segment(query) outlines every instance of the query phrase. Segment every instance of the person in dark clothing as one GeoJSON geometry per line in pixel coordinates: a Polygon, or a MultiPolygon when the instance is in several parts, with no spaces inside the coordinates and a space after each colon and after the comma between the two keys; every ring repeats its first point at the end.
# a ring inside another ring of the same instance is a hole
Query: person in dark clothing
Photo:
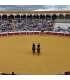
{"type": "Polygon", "coordinates": [[[37,48],[38,57],[40,54],[40,43],[38,43],[37,48]]]}
{"type": "Polygon", "coordinates": [[[44,30],[41,30],[40,35],[44,35],[44,30]]]}
{"type": "Polygon", "coordinates": [[[33,55],[34,55],[36,48],[35,44],[33,43],[32,47],[33,55]]]}
{"type": "Polygon", "coordinates": [[[13,71],[12,74],[12,75],[16,75],[13,71]]]}

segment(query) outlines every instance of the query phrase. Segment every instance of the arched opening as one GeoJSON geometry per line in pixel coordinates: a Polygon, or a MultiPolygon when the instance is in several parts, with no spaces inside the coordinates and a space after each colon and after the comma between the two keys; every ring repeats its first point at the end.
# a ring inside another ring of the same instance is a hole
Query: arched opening
{"type": "Polygon", "coordinates": [[[32,15],[27,15],[27,19],[32,19],[32,15]]]}
{"type": "Polygon", "coordinates": [[[20,15],[15,15],[15,19],[20,19],[20,15]]]}
{"type": "Polygon", "coordinates": [[[20,22],[20,15],[15,15],[15,21],[20,22]]]}
{"type": "Polygon", "coordinates": [[[66,14],[65,17],[65,19],[70,19],[70,14],[66,14]]]}
{"type": "Polygon", "coordinates": [[[40,15],[40,19],[45,19],[45,15],[40,15]]]}
{"type": "Polygon", "coordinates": [[[39,15],[33,15],[33,19],[39,19],[39,15]]]}
{"type": "Polygon", "coordinates": [[[15,15],[15,19],[19,19],[20,17],[20,15],[15,15]]]}
{"type": "Polygon", "coordinates": [[[2,20],[7,20],[7,15],[2,15],[2,20]]]}
{"type": "Polygon", "coordinates": [[[25,15],[21,15],[21,20],[22,20],[26,19],[26,15],[24,14],[25,15]]]}
{"type": "Polygon", "coordinates": [[[10,19],[14,19],[14,15],[9,15],[8,18],[10,19]]]}
{"type": "Polygon", "coordinates": [[[8,18],[11,23],[13,19],[14,21],[14,15],[9,15],[8,18]]]}
{"type": "Polygon", "coordinates": [[[58,19],[58,15],[54,14],[52,16],[52,20],[58,19]]]}
{"type": "Polygon", "coordinates": [[[59,19],[64,19],[64,15],[62,14],[60,14],[59,17],[59,19]]]}
{"type": "Polygon", "coordinates": [[[47,20],[51,20],[51,15],[47,14],[46,17],[47,20]]]}

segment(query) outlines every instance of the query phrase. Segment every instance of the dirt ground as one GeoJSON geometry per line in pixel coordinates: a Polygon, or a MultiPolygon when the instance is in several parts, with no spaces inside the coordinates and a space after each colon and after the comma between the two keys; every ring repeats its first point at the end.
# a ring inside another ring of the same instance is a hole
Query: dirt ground
{"type": "Polygon", "coordinates": [[[36,74],[34,75],[38,74],[37,75],[39,74],[42,75],[40,74],[45,75],[43,74],[49,75],[47,74],[53,75],[58,73],[59,70],[62,74],[63,73],[66,71],[70,71],[70,38],[66,37],[53,36],[49,36],[45,35],[46,36],[34,35],[24,35],[22,36],[14,36],[4,37],[0,37],[0,72],[3,72],[10,73],[14,71],[17,74],[23,74],[21,75],[25,74],[26,71],[28,71],[28,74],[32,75],[36,74]],[[37,51],[34,56],[32,53],[32,43],[35,43],[37,45],[39,42],[41,46],[41,52],[40,56],[37,55],[37,51]]]}

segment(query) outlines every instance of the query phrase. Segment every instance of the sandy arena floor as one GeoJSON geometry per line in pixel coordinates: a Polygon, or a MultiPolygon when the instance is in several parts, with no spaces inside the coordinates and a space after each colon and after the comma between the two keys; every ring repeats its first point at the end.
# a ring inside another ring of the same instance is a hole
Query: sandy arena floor
{"type": "Polygon", "coordinates": [[[70,38],[65,37],[53,36],[47,36],[31,35],[25,35],[21,36],[14,36],[4,37],[0,37],[0,72],[12,73],[11,72],[13,71],[17,74],[25,74],[25,73],[27,70],[29,74],[48,74],[46,75],[51,74],[49,75],[53,74],[57,74],[58,71],[61,71],[59,72],[64,73],[66,71],[70,71],[70,38]],[[41,45],[41,55],[39,56],[38,57],[37,52],[34,56],[32,53],[32,45],[33,41],[37,46],[37,43],[40,43],[41,45]]]}

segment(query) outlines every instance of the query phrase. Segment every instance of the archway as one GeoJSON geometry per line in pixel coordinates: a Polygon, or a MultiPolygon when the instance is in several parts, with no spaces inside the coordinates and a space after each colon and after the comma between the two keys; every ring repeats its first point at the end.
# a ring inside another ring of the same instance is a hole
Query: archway
{"type": "Polygon", "coordinates": [[[2,15],[2,20],[7,20],[8,16],[6,15],[2,15]]]}
{"type": "Polygon", "coordinates": [[[47,20],[51,20],[51,18],[52,20],[51,15],[47,14],[46,17],[47,20]]]}
{"type": "Polygon", "coordinates": [[[64,15],[62,14],[60,14],[59,17],[59,19],[64,19],[64,15]]]}
{"type": "Polygon", "coordinates": [[[70,14],[66,14],[65,17],[65,19],[70,19],[70,14]]]}
{"type": "Polygon", "coordinates": [[[40,14],[40,19],[45,19],[46,17],[46,16],[42,14],[41,16],[40,14]]]}
{"type": "Polygon", "coordinates": [[[58,15],[54,14],[52,16],[52,20],[58,19],[58,15]]]}
{"type": "Polygon", "coordinates": [[[22,20],[26,19],[26,15],[24,14],[22,15],[21,16],[21,20],[22,20]]]}

